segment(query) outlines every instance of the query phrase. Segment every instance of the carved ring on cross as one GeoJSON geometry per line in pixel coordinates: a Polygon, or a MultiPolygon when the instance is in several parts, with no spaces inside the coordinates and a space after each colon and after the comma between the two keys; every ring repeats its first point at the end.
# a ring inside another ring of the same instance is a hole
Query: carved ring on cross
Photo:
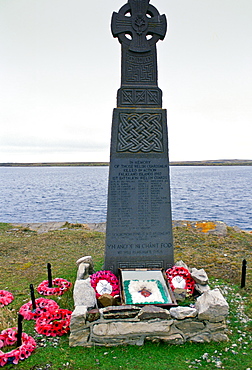
{"type": "Polygon", "coordinates": [[[114,12],[112,16],[111,27],[112,33],[114,37],[117,37],[122,45],[127,45],[130,51],[137,52],[147,52],[151,50],[151,46],[155,45],[159,39],[163,40],[165,36],[167,27],[166,15],[160,15],[157,9],[153,6],[149,4],[149,0],[128,0],[128,3],[121,7],[118,13],[114,12]]]}

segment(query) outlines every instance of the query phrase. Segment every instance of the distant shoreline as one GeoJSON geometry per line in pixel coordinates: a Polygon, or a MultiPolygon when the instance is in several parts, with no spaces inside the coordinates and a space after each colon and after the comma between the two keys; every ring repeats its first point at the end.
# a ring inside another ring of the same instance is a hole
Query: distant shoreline
{"type": "MultiPolygon", "coordinates": [[[[195,161],[171,161],[169,166],[252,166],[252,160],[239,160],[233,159],[235,160],[217,160],[195,161]]],[[[109,162],[45,162],[37,163],[0,163],[0,167],[51,167],[55,166],[59,167],[72,166],[109,166],[109,162]]]]}

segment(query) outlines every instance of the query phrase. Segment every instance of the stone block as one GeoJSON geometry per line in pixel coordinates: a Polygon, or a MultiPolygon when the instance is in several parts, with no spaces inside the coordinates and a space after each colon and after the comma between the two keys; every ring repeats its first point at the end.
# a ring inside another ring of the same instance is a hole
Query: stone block
{"type": "Polygon", "coordinates": [[[161,319],[170,319],[171,317],[171,316],[168,310],[152,305],[145,305],[147,306],[143,306],[139,314],[138,313],[138,318],[141,320],[149,320],[158,318],[161,319]]]}
{"type": "Polygon", "coordinates": [[[76,306],[73,312],[72,313],[70,323],[70,328],[71,332],[74,331],[78,331],[85,326],[86,320],[87,311],[87,307],[85,306],[76,306]]]}
{"type": "Polygon", "coordinates": [[[192,268],[191,273],[191,275],[194,280],[197,284],[206,285],[208,284],[208,277],[204,269],[200,269],[192,268]]]}
{"type": "Polygon", "coordinates": [[[195,284],[195,290],[200,294],[202,294],[210,290],[210,288],[208,284],[207,285],[195,284]]]}
{"type": "Polygon", "coordinates": [[[169,333],[173,320],[167,320],[165,321],[159,320],[157,321],[152,321],[144,322],[146,321],[136,322],[127,322],[117,321],[113,322],[103,323],[94,324],[93,329],[93,334],[97,336],[115,336],[117,337],[129,335],[150,334],[160,334],[164,335],[169,333]]]}
{"type": "Polygon", "coordinates": [[[208,332],[201,332],[203,333],[199,333],[194,336],[190,337],[190,341],[192,342],[201,343],[207,342],[208,344],[211,340],[211,334],[208,332]]]}
{"type": "Polygon", "coordinates": [[[78,331],[71,332],[69,338],[69,345],[70,347],[79,346],[83,346],[87,344],[89,339],[90,334],[90,330],[89,328],[85,328],[78,331]]]}
{"type": "Polygon", "coordinates": [[[217,322],[224,321],[225,318],[228,314],[229,307],[227,302],[223,296],[222,295],[218,288],[214,289],[206,292],[199,297],[197,299],[195,307],[198,311],[198,316],[199,320],[206,320],[212,322],[217,322]]]}
{"type": "Polygon", "coordinates": [[[195,335],[199,332],[206,328],[203,322],[188,320],[180,320],[182,321],[178,321],[174,322],[176,328],[177,328],[184,333],[184,334],[187,338],[195,335]]]}
{"type": "Polygon", "coordinates": [[[196,317],[198,312],[197,311],[195,308],[187,307],[183,307],[179,306],[177,307],[173,307],[170,309],[170,313],[171,317],[173,317],[179,320],[182,320],[186,318],[191,318],[196,317]]]}
{"type": "Polygon", "coordinates": [[[81,306],[83,305],[88,307],[89,308],[93,308],[97,305],[96,296],[95,292],[90,283],[90,278],[83,280],[76,280],[74,287],[73,295],[74,301],[75,306],[81,306]]]}
{"type": "Polygon", "coordinates": [[[87,317],[87,321],[92,322],[98,320],[100,317],[100,313],[99,309],[93,309],[89,311],[88,310],[87,317]]]}
{"type": "Polygon", "coordinates": [[[216,342],[230,341],[229,340],[229,339],[227,335],[225,333],[217,332],[218,333],[213,333],[211,339],[216,342]]]}
{"type": "Polygon", "coordinates": [[[227,326],[225,322],[207,322],[206,325],[206,329],[212,332],[212,333],[221,331],[224,332],[224,331],[227,327],[227,326]]]}
{"type": "Polygon", "coordinates": [[[103,308],[100,310],[102,314],[104,319],[110,319],[108,320],[115,319],[124,319],[135,318],[138,314],[140,310],[140,307],[135,306],[131,305],[123,305],[121,306],[112,306],[104,308],[103,308]]]}
{"type": "Polygon", "coordinates": [[[165,336],[161,336],[161,335],[157,337],[146,337],[146,340],[149,340],[153,342],[154,343],[162,341],[163,342],[170,344],[175,344],[179,345],[184,343],[185,341],[182,335],[178,333],[176,333],[169,335],[165,336]]]}

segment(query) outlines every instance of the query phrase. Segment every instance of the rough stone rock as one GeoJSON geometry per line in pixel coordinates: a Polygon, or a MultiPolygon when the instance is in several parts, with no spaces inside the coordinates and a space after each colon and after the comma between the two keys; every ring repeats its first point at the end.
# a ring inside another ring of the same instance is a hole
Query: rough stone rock
{"type": "Polygon", "coordinates": [[[137,335],[141,334],[142,335],[147,334],[151,335],[160,334],[164,335],[170,331],[170,328],[174,320],[165,320],[167,321],[160,320],[156,321],[144,321],[134,322],[126,321],[128,322],[117,321],[113,322],[103,323],[94,324],[93,329],[93,334],[97,336],[114,336],[137,335]]]}
{"type": "Polygon", "coordinates": [[[89,273],[90,265],[89,263],[80,263],[78,266],[77,276],[77,280],[81,279],[84,280],[82,279],[87,279],[89,277],[89,273]]]}
{"type": "Polygon", "coordinates": [[[100,313],[99,309],[93,309],[89,311],[88,310],[87,317],[87,321],[92,322],[98,320],[100,317],[100,313]]]}
{"type": "Polygon", "coordinates": [[[225,320],[224,322],[207,322],[206,327],[206,329],[212,332],[212,333],[221,331],[223,332],[227,327],[226,322],[225,324],[225,320]]]}
{"type": "Polygon", "coordinates": [[[188,320],[180,320],[182,321],[178,321],[174,322],[174,323],[176,327],[177,328],[184,333],[186,337],[190,337],[195,335],[199,332],[203,330],[205,327],[204,323],[203,322],[188,320]]]}
{"type": "Polygon", "coordinates": [[[90,332],[89,328],[85,328],[84,330],[83,328],[78,331],[72,332],[70,334],[69,341],[69,345],[70,347],[79,346],[83,346],[87,344],[89,338],[90,332]]]}
{"type": "Polygon", "coordinates": [[[144,341],[145,337],[144,335],[122,336],[116,337],[110,337],[106,336],[106,337],[101,336],[97,336],[92,334],[91,336],[90,334],[90,341],[97,346],[104,346],[108,347],[123,345],[136,345],[140,346],[144,345],[144,341]]]}
{"type": "Polygon", "coordinates": [[[85,326],[87,313],[87,307],[85,306],[76,306],[73,312],[72,313],[70,323],[70,328],[71,332],[78,331],[85,326]]]}
{"type": "Polygon", "coordinates": [[[146,340],[149,340],[153,342],[154,343],[162,341],[163,342],[170,344],[175,344],[179,345],[184,343],[185,341],[182,335],[178,333],[175,333],[170,335],[164,336],[161,335],[157,337],[146,337],[146,340]]]}
{"type": "Polygon", "coordinates": [[[206,285],[208,284],[208,277],[204,269],[200,269],[192,268],[191,273],[191,275],[194,280],[197,284],[206,285]]]}
{"type": "Polygon", "coordinates": [[[210,342],[211,340],[211,333],[207,332],[202,332],[204,333],[199,333],[194,336],[190,337],[190,341],[198,343],[210,342]]]}
{"type": "Polygon", "coordinates": [[[196,317],[198,312],[197,311],[195,308],[187,307],[183,307],[179,306],[177,307],[173,307],[170,309],[170,313],[171,317],[173,317],[179,320],[182,320],[186,318],[191,318],[196,317]]]}
{"type": "Polygon", "coordinates": [[[152,305],[147,305],[142,307],[140,313],[139,311],[138,318],[141,320],[146,320],[158,318],[161,319],[170,319],[171,317],[171,316],[168,310],[152,305]]]}
{"type": "Polygon", "coordinates": [[[109,294],[105,294],[101,295],[98,299],[98,301],[100,305],[99,307],[103,307],[114,306],[116,305],[116,299],[112,296],[109,294]]]}
{"type": "Polygon", "coordinates": [[[182,267],[187,268],[185,269],[189,270],[188,266],[181,260],[177,261],[175,264],[175,266],[182,267]]]}
{"type": "Polygon", "coordinates": [[[218,342],[229,341],[229,340],[228,336],[224,333],[213,333],[212,336],[211,340],[212,339],[214,341],[218,342]]]}
{"type": "Polygon", "coordinates": [[[79,258],[76,262],[77,266],[78,266],[82,263],[87,264],[89,264],[89,274],[92,274],[94,270],[94,264],[91,256],[86,256],[79,258]]]}
{"type": "Polygon", "coordinates": [[[129,305],[125,305],[123,306],[112,306],[101,309],[102,314],[104,319],[124,319],[133,318],[137,316],[140,310],[140,307],[129,305]]]}
{"type": "Polygon", "coordinates": [[[195,284],[195,290],[200,294],[202,294],[210,290],[210,288],[208,284],[207,285],[195,284]]]}
{"type": "Polygon", "coordinates": [[[178,301],[182,302],[186,299],[187,291],[186,289],[180,288],[175,288],[173,292],[174,297],[176,301],[178,301]]]}
{"type": "Polygon", "coordinates": [[[197,299],[195,307],[198,311],[198,316],[199,320],[207,320],[211,322],[217,322],[224,321],[225,317],[228,315],[228,311],[229,307],[227,302],[223,296],[222,295],[218,288],[213,289],[206,292],[199,297],[197,299]]]}
{"type": "Polygon", "coordinates": [[[74,287],[73,295],[75,306],[79,306],[83,305],[88,307],[89,308],[93,308],[97,306],[96,296],[95,292],[90,283],[90,278],[83,280],[76,280],[74,287]]]}

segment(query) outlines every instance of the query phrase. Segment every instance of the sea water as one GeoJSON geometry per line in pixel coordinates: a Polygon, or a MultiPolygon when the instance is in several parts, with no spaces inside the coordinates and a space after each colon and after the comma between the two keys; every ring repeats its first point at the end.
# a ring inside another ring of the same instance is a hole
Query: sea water
{"type": "MultiPolygon", "coordinates": [[[[0,167],[0,222],[35,222],[62,221],[86,223],[105,222],[106,218],[108,175],[108,167],[74,167],[0,167]]],[[[173,220],[203,220],[222,221],[231,226],[237,226],[244,230],[252,230],[252,167],[248,166],[171,166],[170,170],[172,209],[173,220]]]]}

